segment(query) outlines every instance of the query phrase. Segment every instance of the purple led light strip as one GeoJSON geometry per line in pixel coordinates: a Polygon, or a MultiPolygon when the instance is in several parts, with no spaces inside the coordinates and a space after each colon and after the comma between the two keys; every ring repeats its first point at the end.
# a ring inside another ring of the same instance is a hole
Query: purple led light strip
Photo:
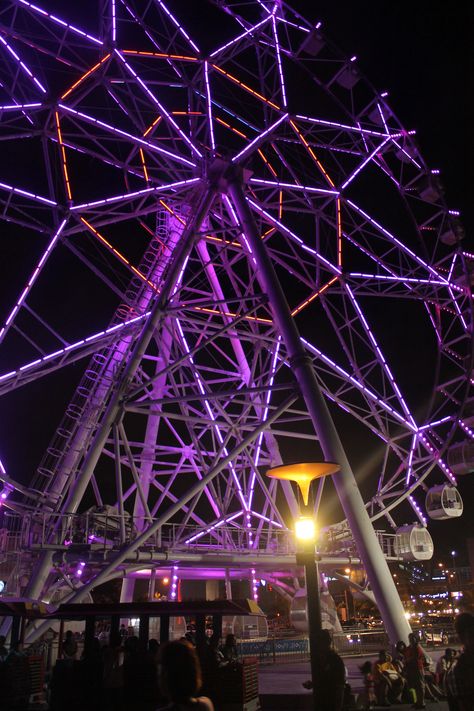
{"type": "Polygon", "coordinates": [[[415,430],[417,428],[416,424],[405,401],[381,350],[369,325],[361,310],[357,300],[350,287],[346,282],[345,284],[345,288],[351,300],[365,331],[375,350],[379,360],[398,398],[404,412],[409,421],[415,430]]]}
{"type": "Polygon", "coordinates": [[[25,197],[29,198],[48,205],[56,207],[57,203],[56,202],[46,198],[12,186],[4,183],[0,183],[0,188],[25,197]]]}
{"type": "MultiPolygon", "coordinates": [[[[305,185],[286,183],[278,181],[273,181],[256,178],[250,178],[250,183],[258,185],[264,185],[269,187],[282,188],[288,188],[293,190],[307,192],[325,194],[339,196],[340,192],[337,190],[318,188],[305,185]]],[[[251,146],[257,139],[258,141],[260,137],[254,140],[245,150],[251,146]]],[[[244,151],[243,151],[232,160],[236,160],[244,151]]],[[[286,118],[286,114],[283,118],[286,118]]]]}
{"type": "Polygon", "coordinates": [[[59,108],[66,112],[70,113],[92,124],[97,125],[111,132],[128,138],[139,145],[144,146],[150,150],[167,156],[179,162],[194,168],[195,164],[187,159],[151,143],[140,137],[135,136],[82,112],[76,110],[64,104],[58,104],[59,108]]]}
{"type": "MultiPolygon", "coordinates": [[[[230,454],[224,444],[224,439],[221,432],[209,402],[205,397],[206,392],[200,376],[195,365],[193,357],[191,356],[190,349],[180,322],[177,318],[176,322],[184,347],[194,371],[194,376],[197,382],[199,391],[204,398],[204,405],[209,417],[214,424],[214,429],[218,440],[226,457],[230,454]]],[[[229,468],[237,488],[237,494],[245,511],[249,510],[245,499],[241,485],[232,462],[229,462],[229,468]]],[[[217,515],[219,512],[211,497],[211,503],[217,515]]]]}
{"type": "MultiPolygon", "coordinates": [[[[266,421],[268,415],[271,396],[271,388],[273,384],[275,376],[277,363],[279,359],[279,352],[281,345],[281,335],[278,338],[273,356],[270,370],[269,389],[265,396],[265,405],[262,416],[262,421],[266,421]]],[[[262,432],[258,438],[255,456],[255,468],[258,468],[264,433],[262,432]]],[[[256,475],[256,471],[254,471],[251,476],[249,486],[249,508],[252,507],[253,498],[256,475]]]]}
{"type": "Polygon", "coordinates": [[[419,427],[419,431],[421,432],[423,431],[439,425],[452,420],[452,416],[447,416],[440,419],[419,427]]]}
{"type": "Polygon", "coordinates": [[[274,7],[274,11],[272,14],[272,23],[273,31],[275,42],[275,46],[277,61],[278,70],[280,79],[281,90],[282,94],[282,102],[284,107],[288,106],[287,105],[286,89],[285,84],[282,64],[281,60],[280,47],[275,16],[275,12],[277,8],[276,3],[274,7]]]}
{"type": "Polygon", "coordinates": [[[38,108],[43,106],[43,104],[41,103],[30,103],[26,104],[20,104],[8,105],[0,106],[0,111],[5,111],[18,110],[22,111],[23,109],[32,108],[38,108]]]}
{"type": "Polygon", "coordinates": [[[390,140],[390,138],[386,138],[381,144],[372,151],[369,155],[353,172],[346,180],[341,186],[341,190],[345,189],[360,172],[364,168],[382,149],[390,140]]]}
{"type": "Polygon", "coordinates": [[[334,128],[347,130],[367,135],[377,136],[383,138],[390,138],[390,134],[384,133],[380,131],[375,131],[367,129],[362,128],[359,126],[352,126],[336,122],[319,119],[303,115],[296,115],[296,118],[317,124],[334,128]]]}
{"type": "Polygon", "coordinates": [[[213,120],[212,109],[212,105],[209,80],[209,71],[208,62],[207,59],[204,63],[204,71],[207,103],[208,115],[207,117],[209,126],[212,150],[215,151],[216,146],[215,142],[213,120]]]}
{"type": "Polygon", "coordinates": [[[469,330],[458,303],[454,297],[453,290],[454,288],[458,288],[461,292],[462,289],[453,285],[448,286],[448,291],[452,300],[455,309],[462,324],[465,331],[469,333],[469,330]]]}
{"type": "MultiPolygon", "coordinates": [[[[397,282],[421,284],[436,285],[446,287],[446,282],[432,279],[424,279],[409,277],[401,277],[393,275],[381,275],[366,273],[353,273],[351,272],[346,275],[351,278],[356,278],[376,280],[383,280],[391,282],[397,282]]],[[[463,289],[454,284],[447,288],[456,289],[461,293],[465,293],[463,289]]],[[[377,262],[380,266],[384,266],[383,263],[377,262]]],[[[356,242],[352,243],[359,246],[356,242]]]]}
{"type": "Polygon", "coordinates": [[[115,0],[110,0],[111,4],[112,27],[112,42],[115,43],[116,39],[116,7],[115,0]]]}
{"type": "Polygon", "coordinates": [[[275,218],[262,208],[258,203],[247,197],[247,202],[260,214],[264,216],[274,227],[276,227],[285,235],[298,243],[302,249],[316,257],[316,259],[324,264],[332,274],[339,275],[342,273],[342,269],[333,264],[323,257],[318,251],[311,248],[306,245],[303,240],[294,233],[281,222],[275,218]]]}
{"type": "Polygon", "coordinates": [[[262,514],[258,513],[253,510],[251,511],[252,515],[266,522],[271,524],[276,527],[277,527],[282,529],[286,527],[282,524],[262,514]]]}
{"type": "Polygon", "coordinates": [[[354,203],[350,200],[346,200],[346,204],[350,205],[356,212],[362,216],[371,224],[401,248],[401,250],[410,255],[418,264],[422,266],[435,276],[436,278],[440,280],[447,286],[449,286],[447,280],[432,267],[419,257],[403,243],[387,230],[380,224],[354,203]]]}
{"type": "Polygon", "coordinates": [[[420,171],[421,169],[421,165],[401,146],[397,143],[397,141],[392,139],[394,144],[420,171]]]}
{"type": "Polygon", "coordinates": [[[232,162],[234,163],[238,161],[250,152],[255,144],[260,145],[263,139],[272,132],[288,117],[288,113],[284,113],[276,122],[274,122],[271,126],[261,133],[256,137],[241,151],[232,158],[232,162]]]}
{"type": "Polygon", "coordinates": [[[55,233],[52,238],[31,276],[19,298],[7,319],[4,326],[0,331],[0,343],[2,342],[15,316],[21,307],[37,278],[41,270],[51,253],[58,240],[68,219],[64,219],[55,233]]]}
{"type": "Polygon", "coordinates": [[[425,526],[427,525],[427,520],[423,514],[421,509],[417,503],[412,495],[411,494],[408,496],[408,500],[412,507],[420,522],[421,523],[425,526]]]}
{"type": "Polygon", "coordinates": [[[188,180],[180,181],[161,186],[148,188],[108,198],[102,200],[85,203],[71,207],[71,211],[79,211],[94,207],[105,205],[124,200],[132,199],[138,197],[170,190],[200,182],[201,178],[193,178],[188,180]]]}
{"type": "Polygon", "coordinates": [[[411,444],[410,449],[407,465],[407,471],[405,479],[405,485],[409,485],[410,480],[413,474],[412,466],[414,453],[414,449],[418,439],[418,435],[416,432],[413,436],[411,444]]]}
{"type": "Polygon", "coordinates": [[[224,45],[220,47],[209,55],[210,59],[214,57],[229,47],[238,42],[242,39],[256,30],[269,21],[269,17],[266,17],[261,21],[236,37],[228,42],[224,45]]]}
{"type": "Polygon", "coordinates": [[[186,545],[198,539],[210,532],[229,522],[234,520],[243,514],[242,510],[232,515],[221,520],[195,535],[185,541],[186,545]]]}
{"type": "Polygon", "coordinates": [[[168,111],[164,107],[153,93],[125,59],[119,50],[115,49],[114,52],[120,59],[126,68],[128,72],[132,75],[159,110],[161,114],[165,116],[167,120],[190,148],[193,153],[202,159],[202,154],[185,133],[181,130],[176,122],[168,111]]]}
{"type": "Polygon", "coordinates": [[[437,457],[437,453],[434,448],[425,436],[424,434],[420,433],[420,439],[423,443],[430,454],[435,456],[439,465],[443,472],[454,485],[458,485],[456,479],[451,471],[441,458],[437,457]]]}
{"type": "Polygon", "coordinates": [[[414,433],[419,428],[415,427],[400,414],[390,406],[383,400],[378,397],[376,393],[369,389],[323,353],[312,344],[302,338],[301,340],[307,350],[320,358],[324,363],[332,368],[346,380],[350,382],[359,390],[367,395],[371,399],[375,401],[380,407],[388,412],[396,419],[414,433]]]}
{"type": "Polygon", "coordinates": [[[18,3],[28,7],[32,11],[42,15],[42,16],[46,17],[55,23],[67,28],[69,30],[86,38],[99,45],[103,45],[103,42],[97,38],[70,24],[62,20],[56,16],[44,10],[38,6],[31,3],[26,0],[17,0],[18,3]]]}
{"type": "Polygon", "coordinates": [[[27,370],[42,362],[46,362],[55,357],[60,356],[76,349],[85,344],[96,340],[103,336],[107,336],[116,331],[118,331],[134,323],[141,321],[149,316],[151,312],[149,311],[141,315],[111,327],[110,328],[96,333],[86,338],[76,342],[66,347],[53,352],[20,367],[19,369],[0,375],[0,381],[7,379],[27,370]]]}
{"type": "Polygon", "coordinates": [[[160,6],[163,10],[168,16],[181,34],[185,37],[195,51],[199,53],[200,51],[198,47],[191,39],[189,35],[178,21],[166,6],[162,0],[155,0],[160,6]]]}

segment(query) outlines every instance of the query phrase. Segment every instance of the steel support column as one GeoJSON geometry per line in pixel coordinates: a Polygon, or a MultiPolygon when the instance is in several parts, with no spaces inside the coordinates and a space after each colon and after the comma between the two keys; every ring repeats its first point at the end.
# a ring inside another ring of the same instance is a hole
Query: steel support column
{"type": "Polygon", "coordinates": [[[332,477],[342,506],[358,548],[380,611],[392,643],[402,640],[407,641],[410,630],[399,596],[375,533],[341,441],[314,373],[311,357],[306,353],[282,288],[265,246],[259,235],[254,218],[246,199],[242,185],[242,171],[232,165],[226,173],[227,191],[236,211],[242,229],[256,262],[260,283],[268,297],[276,323],[287,349],[290,365],[295,375],[326,459],[337,462],[342,469],[332,477]]]}

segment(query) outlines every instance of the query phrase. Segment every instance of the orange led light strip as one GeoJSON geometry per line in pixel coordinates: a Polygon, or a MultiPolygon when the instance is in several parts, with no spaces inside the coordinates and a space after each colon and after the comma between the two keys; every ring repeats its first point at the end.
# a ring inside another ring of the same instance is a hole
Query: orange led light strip
{"type": "Polygon", "coordinates": [[[162,116],[161,115],[157,117],[145,132],[144,131],[143,137],[146,137],[155,126],[162,120],[162,116]]]}
{"type": "Polygon", "coordinates": [[[335,276],[327,283],[313,294],[307,299],[303,302],[295,309],[292,311],[291,315],[294,316],[299,313],[315,299],[327,290],[334,282],[338,280],[338,276],[335,276]]]}
{"type": "Polygon", "coordinates": [[[62,168],[65,182],[67,195],[69,200],[72,200],[72,195],[68,172],[66,156],[65,148],[62,139],[62,135],[60,125],[59,115],[57,111],[55,113],[55,117],[58,139],[60,147],[61,155],[62,168]]]}
{"type": "Polygon", "coordinates": [[[136,56],[143,56],[159,58],[166,59],[171,59],[189,61],[198,61],[197,57],[182,55],[178,55],[146,51],[132,50],[121,50],[122,54],[136,56]]]}
{"type": "MultiPolygon", "coordinates": [[[[194,306],[193,308],[194,310],[217,315],[222,316],[226,316],[236,318],[240,316],[238,313],[229,312],[225,312],[215,309],[206,308],[202,307],[194,306]]],[[[260,317],[246,316],[245,315],[244,319],[260,323],[272,324],[274,322],[270,319],[265,319],[260,317]]]]}
{"type": "Polygon", "coordinates": [[[332,188],[335,188],[335,184],[330,177],[324,167],[319,160],[311,147],[307,141],[299,130],[294,122],[291,119],[289,122],[295,132],[306,148],[308,152],[319,168],[332,188]]]}
{"type": "Polygon", "coordinates": [[[281,107],[269,100],[235,77],[229,73],[225,71],[218,66],[214,64],[210,65],[217,71],[245,90],[253,95],[268,105],[278,110],[280,110],[281,107]]]}
{"type": "Polygon", "coordinates": [[[124,264],[144,282],[153,289],[156,293],[160,293],[160,291],[153,282],[147,279],[145,275],[133,265],[109,242],[83,217],[80,217],[81,222],[86,226],[89,231],[93,234],[124,264]]]}
{"type": "Polygon", "coordinates": [[[109,52],[104,58],[85,73],[61,96],[61,100],[63,100],[78,86],[89,76],[99,68],[110,56],[111,56],[109,52]]]}
{"type": "Polygon", "coordinates": [[[258,149],[258,153],[262,159],[269,169],[273,176],[273,177],[277,177],[277,173],[271,164],[265,156],[261,149],[258,149]]]}
{"type": "Polygon", "coordinates": [[[164,200],[160,199],[159,202],[164,208],[184,226],[186,226],[186,223],[184,219],[180,217],[177,213],[175,213],[171,207],[164,202],[164,200]]]}
{"type": "Polygon", "coordinates": [[[248,140],[248,136],[231,125],[223,120],[215,116],[215,120],[219,123],[232,131],[241,137],[248,140]]]}
{"type": "Polygon", "coordinates": [[[149,178],[147,169],[144,155],[142,147],[141,149],[140,147],[139,152],[143,168],[144,176],[147,183],[149,182],[149,178]]]}

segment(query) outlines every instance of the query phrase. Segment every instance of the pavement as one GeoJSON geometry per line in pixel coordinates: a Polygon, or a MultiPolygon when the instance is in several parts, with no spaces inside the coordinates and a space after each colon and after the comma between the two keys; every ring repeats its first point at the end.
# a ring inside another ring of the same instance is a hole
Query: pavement
{"type": "MultiPolygon", "coordinates": [[[[259,670],[259,692],[262,711],[310,711],[312,707],[312,691],[304,689],[302,684],[310,678],[310,669],[309,662],[297,662],[277,663],[273,665],[260,665],[259,670]]],[[[362,689],[362,678],[358,668],[366,659],[374,660],[375,656],[359,657],[345,657],[344,662],[348,672],[347,680],[356,696],[362,689]]],[[[446,701],[426,702],[426,711],[448,711],[448,705],[446,701]]],[[[411,704],[398,704],[391,707],[394,711],[400,711],[413,708],[411,704]]],[[[445,650],[432,651],[428,653],[436,660],[445,650]]]]}

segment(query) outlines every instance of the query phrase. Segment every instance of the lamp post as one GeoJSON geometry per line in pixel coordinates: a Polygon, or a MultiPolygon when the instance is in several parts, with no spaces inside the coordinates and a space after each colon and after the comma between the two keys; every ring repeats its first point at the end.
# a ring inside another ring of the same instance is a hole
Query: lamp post
{"type": "Polygon", "coordinates": [[[316,524],[313,513],[308,506],[310,487],[314,480],[337,472],[340,468],[338,464],[327,462],[312,462],[278,466],[267,471],[268,477],[284,480],[295,481],[299,487],[303,501],[300,511],[300,515],[295,522],[295,535],[298,542],[297,555],[297,562],[304,566],[307,598],[307,610],[309,641],[311,676],[313,692],[313,709],[318,710],[317,697],[317,691],[320,674],[318,660],[318,636],[322,629],[321,610],[318,569],[315,554],[316,524]]]}

